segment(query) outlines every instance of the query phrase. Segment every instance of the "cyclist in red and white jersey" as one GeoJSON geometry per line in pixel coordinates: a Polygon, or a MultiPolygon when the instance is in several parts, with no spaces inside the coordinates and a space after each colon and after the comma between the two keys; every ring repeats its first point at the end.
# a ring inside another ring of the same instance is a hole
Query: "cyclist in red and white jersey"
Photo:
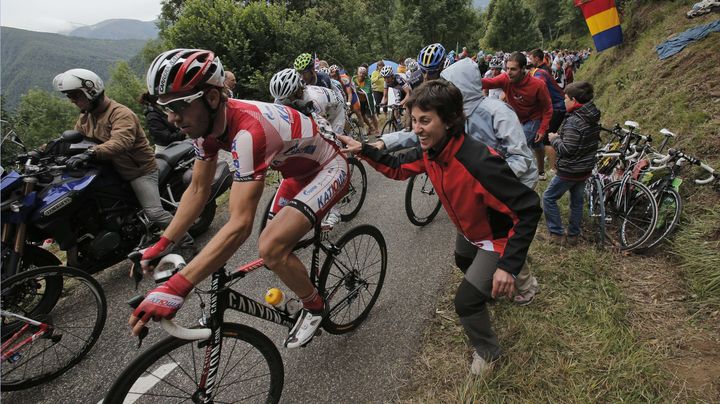
{"type": "Polygon", "coordinates": [[[159,97],[158,103],[168,114],[168,120],[193,139],[197,157],[193,167],[192,181],[182,197],[175,216],[158,243],[145,250],[141,262],[144,269],[149,270],[150,263],[168,253],[199,215],[209,195],[219,149],[231,151],[236,171],[228,205],[230,216],[229,220],[190,263],[161,286],[151,291],[130,317],[129,323],[135,336],[149,320],[173,317],[192,288],[224,264],[251,234],[254,217],[264,186],[265,171],[270,167],[281,172],[284,178],[276,199],[286,201],[287,210],[273,205],[274,220],[269,221],[259,240],[259,252],[265,263],[303,302],[303,309],[284,344],[291,348],[302,346],[311,339],[322,320],[324,301],[310,281],[305,266],[291,251],[296,244],[345,192],[348,182],[348,164],[335,145],[319,134],[317,124],[310,118],[289,107],[253,101],[229,99],[223,91],[224,72],[220,60],[210,51],[194,49],[175,49],[161,54],[152,62],[147,75],[148,92],[159,97]]]}

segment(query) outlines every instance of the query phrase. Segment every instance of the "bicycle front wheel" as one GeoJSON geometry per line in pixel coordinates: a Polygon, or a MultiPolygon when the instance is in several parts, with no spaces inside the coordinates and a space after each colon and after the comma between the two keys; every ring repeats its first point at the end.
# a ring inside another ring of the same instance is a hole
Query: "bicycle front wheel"
{"type": "Polygon", "coordinates": [[[383,135],[399,131],[395,122],[395,120],[389,113],[387,119],[387,120],[383,126],[381,133],[381,135],[383,135]]]}
{"type": "Polygon", "coordinates": [[[348,158],[349,174],[349,181],[348,190],[346,194],[337,204],[341,216],[341,220],[345,222],[351,220],[359,213],[367,193],[367,176],[366,171],[362,163],[357,158],[348,158]]]}
{"type": "Polygon", "coordinates": [[[244,325],[225,322],[222,327],[222,340],[220,346],[213,346],[207,341],[192,341],[169,337],[158,342],[133,361],[116,380],[106,395],[104,403],[121,403],[130,398],[136,403],[178,402],[202,402],[210,396],[210,402],[257,403],[278,403],[281,395],[284,381],[284,369],[282,359],[275,345],[263,333],[244,325]],[[219,356],[206,362],[206,354],[220,348],[219,356]],[[206,385],[206,379],[213,371],[217,372],[213,386],[206,385]]]}
{"type": "Polygon", "coordinates": [[[657,204],[653,194],[645,185],[635,180],[628,180],[622,188],[622,181],[614,181],[608,184],[603,188],[605,207],[607,236],[618,244],[621,250],[629,251],[641,247],[650,236],[656,224],[657,216],[657,204]]]}
{"type": "Polygon", "coordinates": [[[427,174],[420,174],[410,178],[407,185],[405,196],[405,209],[410,222],[417,226],[424,226],[430,223],[438,213],[441,207],[441,203],[437,194],[427,174]]]}
{"type": "Polygon", "coordinates": [[[323,323],[323,328],[333,334],[340,334],[348,332],[358,327],[369,314],[381,291],[387,267],[387,250],[384,238],[379,229],[369,225],[363,225],[352,229],[341,237],[335,245],[337,252],[327,257],[320,273],[318,285],[328,308],[328,314],[323,323]]]}
{"type": "Polygon", "coordinates": [[[2,364],[2,389],[9,391],[32,387],[60,376],[80,361],[95,344],[101,334],[106,318],[107,307],[105,296],[99,283],[85,272],[73,268],[58,266],[39,268],[10,277],[2,284],[1,305],[3,310],[2,325],[3,357],[9,356],[2,364]],[[53,293],[53,306],[38,311],[40,301],[47,298],[47,293],[53,293]],[[60,288],[51,292],[47,289],[52,285],[60,288]],[[13,315],[19,315],[34,321],[30,322],[13,315]],[[39,337],[24,342],[34,335],[39,337]]]}
{"type": "Polygon", "coordinates": [[[657,194],[656,200],[658,205],[658,216],[656,224],[651,235],[642,247],[644,249],[649,249],[654,247],[670,236],[679,223],[683,206],[680,194],[674,188],[668,187],[657,194]]]}

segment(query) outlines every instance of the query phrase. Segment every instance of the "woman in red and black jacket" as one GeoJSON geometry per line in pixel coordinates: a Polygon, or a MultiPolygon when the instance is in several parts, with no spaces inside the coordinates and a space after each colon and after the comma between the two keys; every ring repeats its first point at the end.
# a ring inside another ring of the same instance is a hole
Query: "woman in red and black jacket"
{"type": "Polygon", "coordinates": [[[455,255],[457,264],[465,275],[455,297],[456,311],[475,350],[471,373],[479,374],[491,369],[493,361],[500,357],[501,351],[496,335],[492,329],[486,302],[501,296],[511,296],[515,289],[515,277],[521,270],[542,212],[537,194],[519,181],[504,160],[492,149],[464,134],[465,119],[461,92],[452,84],[442,79],[424,83],[414,91],[407,104],[411,112],[413,128],[420,141],[420,147],[402,155],[393,156],[344,136],[340,136],[348,151],[357,152],[374,168],[388,178],[403,180],[423,172],[427,173],[445,209],[458,230],[455,255]]]}

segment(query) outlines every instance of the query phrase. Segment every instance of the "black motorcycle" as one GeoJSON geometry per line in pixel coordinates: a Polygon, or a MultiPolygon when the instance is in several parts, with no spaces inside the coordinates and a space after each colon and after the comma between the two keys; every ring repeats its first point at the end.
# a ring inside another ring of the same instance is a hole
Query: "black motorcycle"
{"type": "MultiPolygon", "coordinates": [[[[3,173],[0,187],[2,194],[1,208],[2,222],[2,279],[32,267],[60,265],[60,260],[52,253],[41,247],[43,241],[51,237],[67,255],[67,265],[92,273],[105,269],[125,259],[132,250],[148,246],[159,237],[160,229],[148,220],[129,183],[121,178],[109,163],[92,163],[81,169],[71,169],[64,164],[70,156],[81,153],[95,143],[75,131],[66,131],[61,138],[49,143],[43,151],[24,152],[17,160],[19,169],[3,173]]],[[[187,142],[177,142],[156,155],[159,172],[160,195],[165,209],[172,213],[176,211],[180,198],[190,183],[195,155],[192,145],[187,142]]],[[[201,214],[188,232],[194,236],[202,234],[210,227],[216,211],[216,199],[230,187],[232,180],[227,164],[219,164],[214,177],[211,194],[201,214]]],[[[22,144],[14,133],[11,141],[16,144],[22,144]]]]}

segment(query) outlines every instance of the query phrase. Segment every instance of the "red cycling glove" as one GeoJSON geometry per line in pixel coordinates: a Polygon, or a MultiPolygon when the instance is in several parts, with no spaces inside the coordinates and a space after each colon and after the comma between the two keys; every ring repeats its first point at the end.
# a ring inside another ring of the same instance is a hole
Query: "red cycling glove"
{"type": "Polygon", "coordinates": [[[151,318],[156,321],[162,318],[172,318],[175,314],[182,306],[184,299],[195,286],[179,273],[175,273],[167,282],[160,286],[149,292],[144,299],[133,313],[133,316],[139,318],[143,323],[147,323],[151,318]]]}
{"type": "Polygon", "coordinates": [[[151,261],[162,257],[166,255],[171,252],[174,246],[174,242],[163,236],[161,236],[158,242],[151,246],[143,250],[143,254],[140,262],[141,266],[144,271],[148,271],[150,270],[149,266],[151,261]]]}

